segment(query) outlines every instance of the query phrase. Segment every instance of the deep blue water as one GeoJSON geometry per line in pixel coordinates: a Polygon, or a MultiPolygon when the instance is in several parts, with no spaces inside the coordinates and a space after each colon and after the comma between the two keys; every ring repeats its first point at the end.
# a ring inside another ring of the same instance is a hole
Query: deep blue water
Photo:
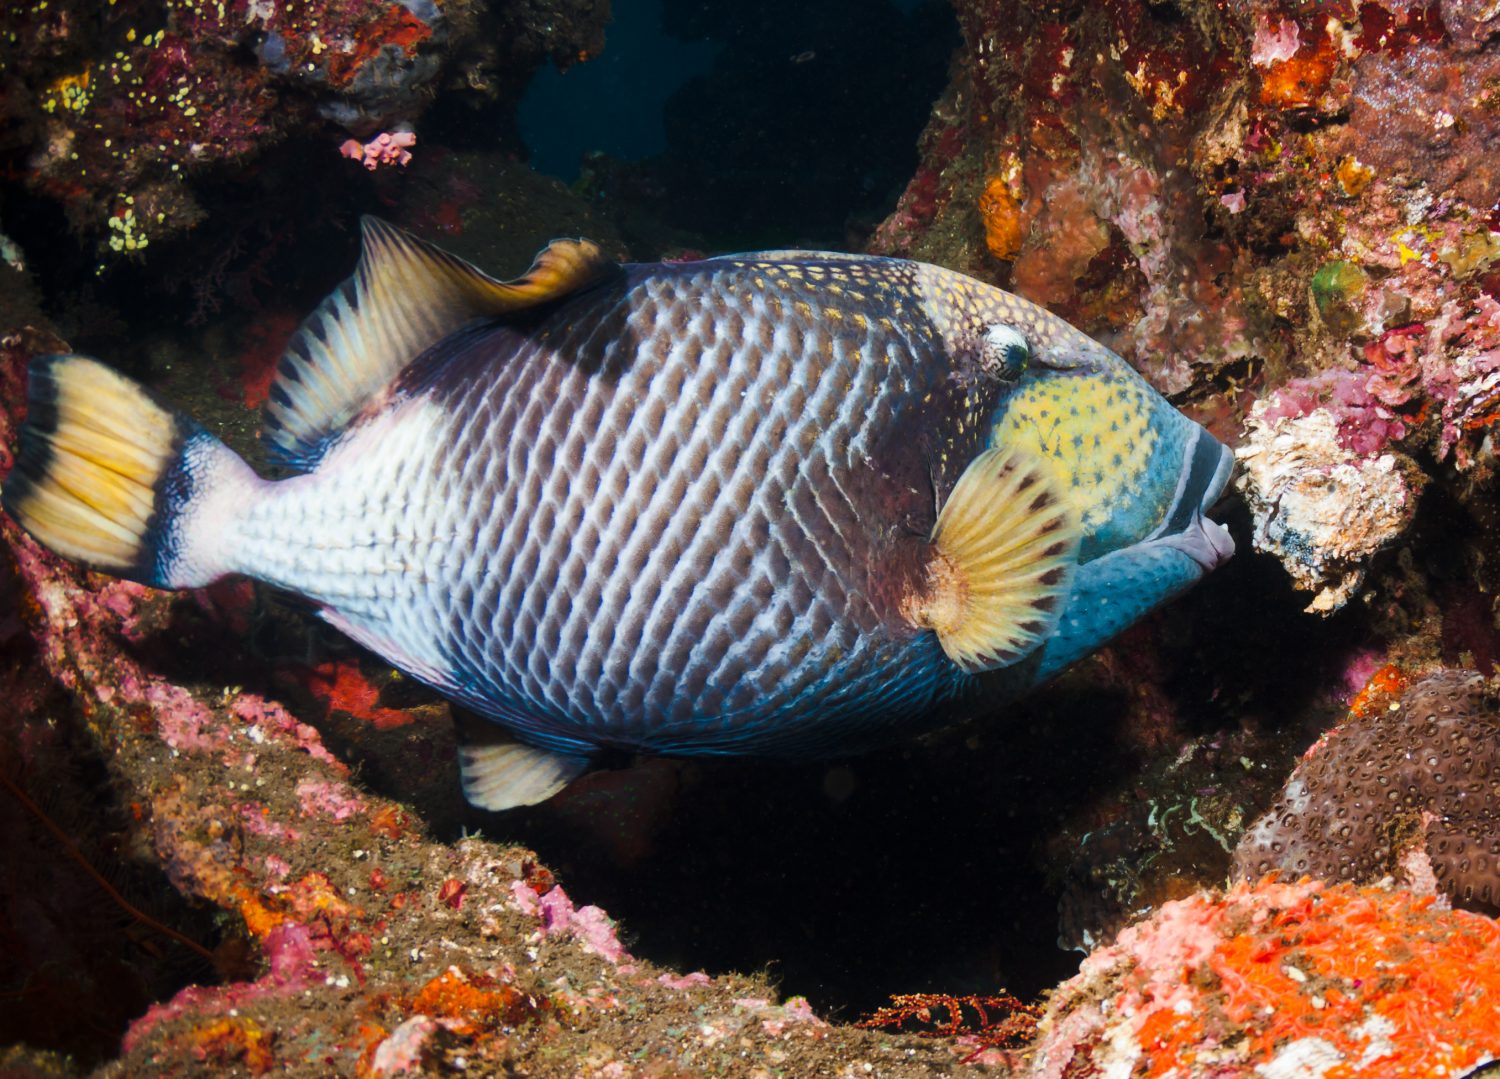
{"type": "Polygon", "coordinates": [[[533,168],[571,182],[578,178],[580,161],[587,152],[602,152],[620,160],[635,161],[663,153],[668,148],[662,111],[668,98],[692,78],[708,73],[722,44],[684,41],[662,30],[663,0],[615,0],[604,54],[563,72],[548,64],[535,75],[518,111],[518,127],[530,151],[533,168]]]}

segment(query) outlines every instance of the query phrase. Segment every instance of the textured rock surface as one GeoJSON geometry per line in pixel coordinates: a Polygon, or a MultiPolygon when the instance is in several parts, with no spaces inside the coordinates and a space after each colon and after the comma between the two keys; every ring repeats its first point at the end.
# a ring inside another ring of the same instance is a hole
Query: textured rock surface
{"type": "Polygon", "coordinates": [[[1399,538],[1411,523],[1425,478],[1406,455],[1391,453],[1361,456],[1339,445],[1337,421],[1325,408],[1267,423],[1264,403],[1258,402],[1251,418],[1248,437],[1236,454],[1243,469],[1237,481],[1255,519],[1254,546],[1277,556],[1299,587],[1316,592],[1307,610],[1325,613],[1343,606],[1363,582],[1370,559],[1399,538]]]}
{"type": "Polygon", "coordinates": [[[1439,893],[1460,905],[1493,913],[1500,904],[1500,697],[1486,679],[1472,671],[1445,671],[1421,679],[1382,707],[1362,708],[1310,749],[1291,775],[1281,798],[1246,831],[1235,852],[1234,873],[1252,880],[1276,869],[1292,878],[1307,875],[1331,881],[1373,882],[1389,876],[1439,893]]]}
{"type": "Polygon", "coordinates": [[[1440,909],[1431,898],[1373,888],[1265,882],[1173,901],[1087,957],[1078,975],[1057,989],[1042,1020],[1028,1075],[1053,1079],[1084,1075],[1220,1076],[1454,1075],[1493,1058],[1493,1034],[1500,1019],[1500,927],[1488,917],[1440,909]]]}
{"type": "MultiPolygon", "coordinates": [[[[514,104],[532,71],[550,57],[562,67],[601,50],[609,0],[538,4],[522,0],[483,7],[468,0],[307,0],[294,4],[181,0],[121,0],[101,12],[96,4],[57,1],[6,5],[0,13],[0,158],[29,191],[61,204],[73,229],[111,263],[196,228],[207,213],[203,189],[250,180],[269,148],[295,137],[326,147],[326,160],[303,146],[289,177],[341,173],[336,147],[351,132],[365,139],[384,128],[416,124],[448,76],[472,98],[514,104]]],[[[345,172],[346,196],[358,179],[345,172]]]]}
{"type": "Polygon", "coordinates": [[[1388,471],[1383,453],[1406,454],[1468,499],[1473,488],[1456,477],[1477,466],[1488,483],[1500,377],[1494,314],[1500,244],[1491,161],[1500,136],[1490,85],[1500,18],[1480,4],[1214,2],[1001,5],[982,0],[956,0],[964,38],[948,88],[928,120],[920,169],[874,240],[876,249],[950,264],[1036,299],[1111,343],[1156,384],[1233,440],[1258,399],[1290,380],[1294,397],[1311,378],[1349,383],[1322,401],[1342,435],[1377,427],[1382,453],[1356,436],[1332,459],[1319,423],[1252,424],[1252,437],[1293,443],[1273,454],[1262,446],[1246,487],[1256,514],[1255,546],[1276,554],[1324,613],[1337,608],[1366,582],[1373,555],[1406,535],[1417,481],[1400,455],[1388,471]],[[1366,497],[1381,511],[1369,523],[1346,520],[1350,508],[1366,497]]]}

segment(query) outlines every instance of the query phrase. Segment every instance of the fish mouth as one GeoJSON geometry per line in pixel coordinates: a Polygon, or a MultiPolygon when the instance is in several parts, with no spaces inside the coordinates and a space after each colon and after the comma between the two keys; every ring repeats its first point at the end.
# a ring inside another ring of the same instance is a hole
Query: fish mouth
{"type": "Polygon", "coordinates": [[[1205,516],[1221,496],[1232,474],[1235,460],[1232,452],[1204,429],[1197,428],[1192,451],[1185,456],[1170,509],[1160,524],[1147,539],[1159,540],[1188,554],[1207,572],[1226,562],[1234,553],[1234,542],[1225,526],[1205,516]]]}

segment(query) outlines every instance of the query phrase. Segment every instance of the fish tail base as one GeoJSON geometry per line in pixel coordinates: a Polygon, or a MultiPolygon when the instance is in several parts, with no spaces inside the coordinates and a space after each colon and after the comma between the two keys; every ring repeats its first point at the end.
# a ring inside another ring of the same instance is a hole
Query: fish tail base
{"type": "Polygon", "coordinates": [[[14,466],[0,495],[4,510],[43,545],[60,554],[111,574],[158,587],[179,588],[208,584],[229,571],[214,542],[194,542],[194,536],[222,531],[191,527],[212,493],[245,481],[259,482],[241,459],[189,417],[174,411],[142,386],[94,360],[76,354],[36,357],[29,370],[28,406],[14,466]]]}

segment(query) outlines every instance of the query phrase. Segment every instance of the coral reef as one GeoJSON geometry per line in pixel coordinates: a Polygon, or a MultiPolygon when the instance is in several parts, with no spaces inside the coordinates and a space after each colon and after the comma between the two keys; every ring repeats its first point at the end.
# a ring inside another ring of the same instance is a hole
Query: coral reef
{"type": "Polygon", "coordinates": [[[1441,909],[1431,896],[1309,881],[1290,883],[1239,884],[1224,894],[1200,893],[1168,904],[1085,959],[1078,975],[1056,990],[1042,1019],[1028,1075],[1050,1079],[1081,1075],[1455,1075],[1494,1058],[1493,1033],[1500,1021],[1500,926],[1484,916],[1441,909]]]}
{"type": "Polygon", "coordinates": [[[1342,606],[1361,586],[1371,557],[1397,540],[1411,523],[1425,476],[1410,458],[1400,453],[1360,453],[1348,447],[1344,430],[1357,422],[1350,416],[1368,417],[1355,440],[1379,446],[1398,422],[1368,401],[1344,402],[1342,423],[1327,408],[1317,407],[1303,415],[1280,415],[1290,391],[1285,389],[1253,406],[1246,442],[1236,451],[1243,470],[1237,480],[1255,518],[1254,546],[1278,556],[1299,587],[1317,591],[1307,610],[1327,613],[1342,606]]]}
{"type": "MultiPolygon", "coordinates": [[[[441,84],[445,60],[458,56],[469,93],[516,96],[531,71],[549,55],[564,63],[600,48],[607,3],[585,0],[538,10],[524,3],[503,4],[483,15],[468,0],[316,0],[295,4],[185,0],[126,0],[106,7],[55,0],[8,5],[0,16],[0,160],[33,191],[61,203],[75,232],[96,241],[103,254],[132,255],[195,227],[205,214],[204,190],[232,176],[244,176],[269,147],[301,132],[324,138],[339,127],[368,140],[383,127],[416,122],[441,84]]],[[[400,162],[404,147],[382,147],[372,160],[400,162]]]]}
{"type": "Polygon", "coordinates": [[[1458,905],[1493,913],[1500,907],[1500,804],[1495,800],[1495,776],[1500,773],[1500,700],[1482,675],[1470,671],[1443,671],[1415,681],[1399,695],[1378,679],[1369,695],[1356,701],[1348,719],[1309,749],[1288,780],[1283,796],[1252,824],[1238,843],[1233,862],[1236,876],[1253,880],[1273,870],[1337,881],[1368,883],[1392,876],[1413,889],[1442,895],[1458,905]]]}
{"type": "MultiPolygon", "coordinates": [[[[902,752],[771,776],[665,760],[597,774],[544,813],[479,823],[524,845],[463,835],[447,705],[239,583],[176,599],[71,570],[0,522],[0,760],[41,814],[0,789],[9,860],[0,876],[0,1037],[33,1042],[0,1056],[0,1069],[49,1075],[117,1055],[116,1074],[500,1072],[540,1075],[765,1074],[1318,1074],[1474,1068],[1492,1052],[1497,864],[1490,788],[1496,708],[1478,674],[1500,661],[1496,423],[1500,418],[1499,15],[1466,0],[1188,0],[1019,5],[953,0],[963,37],[902,195],[871,246],[960,268],[1045,303],[1122,353],[1239,453],[1243,502],[1228,519],[1261,550],[1015,710],[902,752]],[[852,983],[921,972],[866,1031],[823,1022],[801,998],[779,1002],[766,979],[691,970],[757,969],[770,960],[797,990],[858,999],[852,983]],[[1034,1047],[1025,1046],[1035,1008],[998,992],[1053,984],[1072,960],[1042,949],[1060,896],[1062,944],[1096,950],[1053,997],[1034,1047]],[[769,808],[729,840],[715,830],[748,803],[769,808]],[[838,953],[843,983],[827,987],[812,952],[838,953]],[[1291,773],[1296,753],[1347,712],[1291,773]],[[75,838],[75,858],[42,820],[75,838]],[[853,910],[878,892],[879,917],[853,910]]],[[[286,337],[349,264],[312,265],[358,211],[385,213],[486,267],[521,267],[551,235],[591,235],[613,255],[699,257],[713,235],[858,247],[901,162],[883,148],[903,137],[913,35],[936,79],[947,49],[931,9],[865,15],[880,49],[847,48],[855,2],[814,14],[668,2],[665,17],[696,38],[759,40],[799,25],[796,50],[726,51],[671,107],[669,154],[653,164],[593,160],[574,192],[527,169],[505,138],[480,150],[463,130],[507,131],[509,107],[544,57],[564,67],[601,51],[607,0],[312,0],[308,3],[49,0],[0,13],[0,191],[5,197],[0,329],[39,324],[27,265],[74,323],[245,447],[286,337]],[[212,266],[178,260],[218,335],[139,345],[131,292],[79,299],[98,264],[166,272],[167,241],[192,231],[212,266]],[[46,245],[57,208],[100,255],[72,277],[46,245]],[[234,192],[297,189],[303,203],[267,198],[199,227],[234,192]]],[[[39,333],[11,333],[0,352],[0,476],[6,469],[26,353],[66,346],[39,333]]]]}
{"type": "Polygon", "coordinates": [[[875,233],[874,248],[954,265],[1038,300],[1112,343],[1161,389],[1184,401],[1226,439],[1250,424],[1245,490],[1255,512],[1255,545],[1280,557],[1321,613],[1336,610],[1367,582],[1374,555],[1408,532],[1423,470],[1471,501],[1477,492],[1462,476],[1477,467],[1490,476],[1500,385],[1495,318],[1500,232],[1491,148],[1500,140],[1500,113],[1493,104],[1495,17],[1480,5],[1357,1],[1332,4],[1113,1],[1096,5],[1041,4],[1016,9],[979,0],[957,0],[964,41],[922,137],[922,161],[894,212],[875,233]]]}

